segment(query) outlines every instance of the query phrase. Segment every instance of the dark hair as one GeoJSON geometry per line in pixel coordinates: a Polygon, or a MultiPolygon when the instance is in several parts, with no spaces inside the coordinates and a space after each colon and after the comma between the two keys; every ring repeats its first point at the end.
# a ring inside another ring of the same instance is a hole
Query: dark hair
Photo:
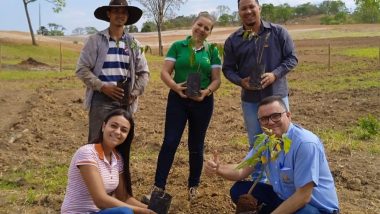
{"type": "Polygon", "coordinates": [[[270,96],[265,98],[258,104],[258,108],[259,108],[264,105],[267,105],[272,103],[277,102],[284,108],[287,113],[288,111],[288,110],[285,103],[284,102],[280,96],[270,96]]]}
{"type": "MultiPolygon", "coordinates": [[[[116,145],[116,149],[121,156],[123,161],[123,171],[124,176],[125,188],[126,192],[131,196],[133,196],[131,178],[129,165],[130,157],[130,152],[131,144],[133,140],[134,136],[134,121],[132,116],[130,113],[123,109],[115,109],[108,113],[103,121],[106,124],[109,120],[111,118],[115,116],[122,116],[126,119],[127,119],[130,124],[130,128],[127,137],[124,141],[124,142],[117,146],[116,145]]],[[[94,140],[89,143],[91,144],[98,144],[102,143],[103,139],[103,135],[102,126],[99,131],[98,137],[94,140]]]]}
{"type": "Polygon", "coordinates": [[[203,17],[208,19],[211,20],[212,25],[210,31],[211,32],[215,23],[215,18],[206,11],[202,11],[202,13],[201,11],[193,21],[193,25],[199,18],[203,17]]]}
{"type": "MultiPolygon", "coordinates": [[[[260,5],[259,2],[259,0],[255,0],[258,5],[260,5]]],[[[240,0],[238,0],[238,7],[240,3],[240,0]]]]}

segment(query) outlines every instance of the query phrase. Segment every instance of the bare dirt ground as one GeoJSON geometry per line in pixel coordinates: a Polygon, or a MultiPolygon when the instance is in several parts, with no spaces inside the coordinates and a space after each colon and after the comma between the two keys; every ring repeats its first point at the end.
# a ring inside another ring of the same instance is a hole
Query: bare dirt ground
{"type": "MultiPolygon", "coordinates": [[[[20,86],[22,82],[3,81],[0,85],[0,110],[2,114],[0,122],[0,173],[36,169],[43,166],[48,168],[60,165],[68,165],[75,150],[87,141],[87,113],[82,107],[84,89],[75,89],[57,90],[48,88],[45,84],[35,90],[27,90],[20,86]]],[[[345,130],[354,125],[358,118],[369,114],[380,116],[380,88],[358,89],[335,93],[331,92],[311,93],[298,90],[291,90],[290,98],[293,120],[314,131],[329,129],[345,130]]],[[[367,152],[344,147],[327,151],[330,167],[335,179],[342,213],[364,213],[375,214],[380,213],[380,157],[367,152]]],[[[157,157],[162,140],[167,89],[160,81],[152,81],[142,97],[136,119],[136,136],[132,150],[132,158],[131,162],[134,194],[138,198],[148,191],[153,183],[157,157]]],[[[186,188],[188,171],[186,135],[182,141],[168,180],[167,191],[174,196],[169,213],[234,213],[234,206],[229,197],[229,189],[232,183],[215,177],[202,176],[199,201],[189,205],[186,188]]],[[[207,159],[215,148],[222,154],[223,161],[233,163],[240,161],[244,156],[248,148],[238,141],[246,137],[241,114],[239,89],[235,88],[230,95],[222,95],[216,92],[214,114],[207,134],[205,150],[207,159]]],[[[43,196],[33,203],[18,203],[10,204],[2,200],[8,197],[9,192],[0,192],[0,213],[58,213],[65,193],[59,190],[57,193],[43,196]]],[[[300,63],[324,61],[318,55],[320,50],[314,48],[326,46],[332,39],[296,41],[300,63]]],[[[353,38],[336,39],[336,44],[347,48],[354,43],[362,43],[366,46],[378,45],[379,37],[353,38]]],[[[290,82],[303,78],[309,78],[311,83],[318,80],[317,74],[308,76],[301,72],[294,72],[289,75],[290,82]]],[[[21,177],[15,184],[26,189],[40,189],[41,185],[28,183],[21,177]]],[[[75,82],[76,78],[72,76],[55,80],[59,82],[75,82]]],[[[369,67],[377,67],[376,60],[366,62],[369,67]]],[[[350,64],[353,59],[340,57],[335,60],[345,60],[350,64]]]]}

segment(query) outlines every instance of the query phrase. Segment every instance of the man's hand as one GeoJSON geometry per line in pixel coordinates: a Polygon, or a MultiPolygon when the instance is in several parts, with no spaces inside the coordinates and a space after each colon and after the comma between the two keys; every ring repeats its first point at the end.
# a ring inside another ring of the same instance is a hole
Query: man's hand
{"type": "Polygon", "coordinates": [[[246,78],[241,79],[241,86],[246,90],[253,90],[253,88],[251,88],[249,83],[250,77],[246,77],[246,78]]]}
{"type": "Polygon", "coordinates": [[[260,77],[262,78],[261,82],[262,88],[265,88],[270,85],[274,82],[275,82],[276,78],[277,77],[273,74],[275,73],[269,72],[271,73],[265,73],[260,77]]]}
{"type": "MultiPolygon", "coordinates": [[[[261,77],[262,79],[260,83],[263,89],[267,87],[272,84],[276,81],[276,76],[271,72],[269,73],[264,73],[261,77]]],[[[251,87],[249,83],[250,77],[246,77],[241,80],[241,85],[244,89],[249,90],[256,90],[256,89],[251,87]]]]}
{"type": "Polygon", "coordinates": [[[115,85],[110,84],[106,84],[102,86],[100,90],[102,92],[111,98],[117,101],[121,100],[122,99],[124,95],[124,91],[123,89],[118,87],[115,85]]]}
{"type": "Polygon", "coordinates": [[[217,174],[219,167],[220,163],[218,155],[218,152],[215,150],[213,153],[213,158],[207,161],[205,165],[205,173],[208,175],[213,175],[217,174]]]}

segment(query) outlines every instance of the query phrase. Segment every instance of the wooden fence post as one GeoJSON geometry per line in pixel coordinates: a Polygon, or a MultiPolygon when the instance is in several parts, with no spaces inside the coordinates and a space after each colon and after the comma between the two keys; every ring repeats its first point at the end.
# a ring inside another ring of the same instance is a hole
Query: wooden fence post
{"type": "Polygon", "coordinates": [[[328,49],[328,71],[330,74],[331,62],[331,45],[329,42],[328,49]]]}
{"type": "Polygon", "coordinates": [[[60,67],[60,72],[62,72],[62,43],[60,43],[60,59],[59,57],[60,64],[59,69],[60,67]]]}

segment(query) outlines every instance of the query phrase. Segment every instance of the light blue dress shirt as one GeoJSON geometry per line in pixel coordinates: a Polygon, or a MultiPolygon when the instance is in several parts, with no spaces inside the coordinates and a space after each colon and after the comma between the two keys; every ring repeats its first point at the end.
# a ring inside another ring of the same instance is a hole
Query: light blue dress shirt
{"type": "MultiPolygon", "coordinates": [[[[289,152],[285,155],[284,151],[281,151],[277,159],[273,161],[269,161],[265,166],[265,169],[270,182],[274,190],[281,199],[285,200],[295,193],[296,189],[302,187],[310,182],[314,182],[314,187],[311,200],[309,204],[323,211],[332,212],[339,209],[339,204],[334,182],[325,154],[323,144],[317,136],[311,132],[295,124],[290,124],[288,131],[286,134],[292,141],[292,142],[289,152]]],[[[270,160],[270,152],[265,150],[264,155],[270,160]]],[[[248,154],[246,158],[250,157],[255,153],[252,149],[248,154]]]]}

